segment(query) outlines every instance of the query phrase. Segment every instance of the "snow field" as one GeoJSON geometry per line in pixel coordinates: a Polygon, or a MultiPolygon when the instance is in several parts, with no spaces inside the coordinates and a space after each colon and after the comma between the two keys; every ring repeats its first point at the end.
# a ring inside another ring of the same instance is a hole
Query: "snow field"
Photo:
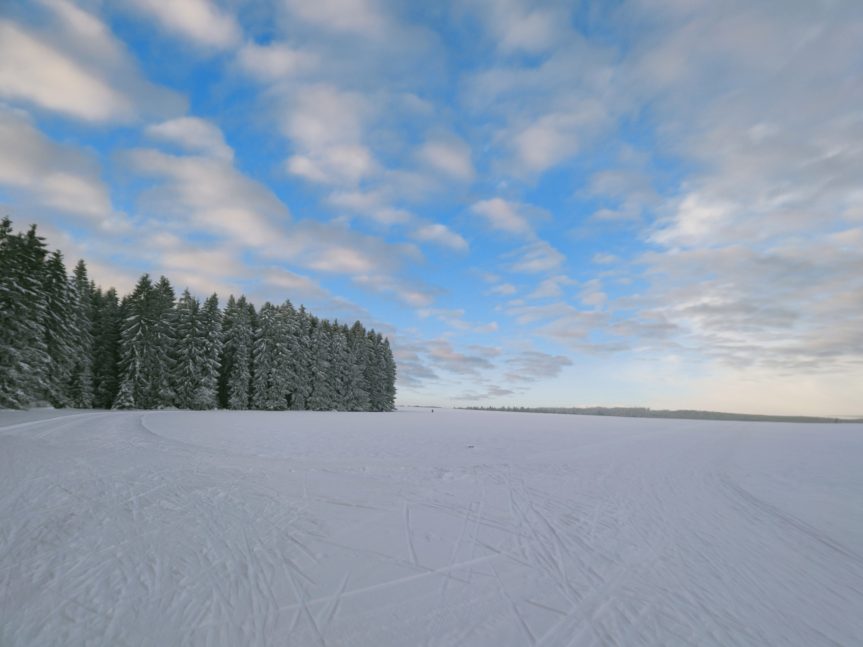
{"type": "Polygon", "coordinates": [[[665,420],[410,409],[393,413],[137,412],[0,412],[0,645],[803,645],[863,645],[863,426],[665,420]]]}

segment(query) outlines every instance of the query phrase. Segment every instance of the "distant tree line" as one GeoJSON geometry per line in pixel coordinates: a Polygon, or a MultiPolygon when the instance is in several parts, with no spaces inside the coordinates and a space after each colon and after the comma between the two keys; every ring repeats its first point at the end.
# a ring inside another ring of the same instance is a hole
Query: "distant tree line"
{"type": "Polygon", "coordinates": [[[394,409],[396,368],[388,339],[356,322],[351,327],[316,317],[286,300],[282,305],[265,304],[258,310],[243,297],[230,297],[223,311],[215,294],[202,302],[185,290],[178,300],[168,279],[153,280],[145,273],[130,294],[121,299],[113,288],[104,291],[88,278],[85,262],[80,260],[69,277],[60,251],[49,252],[35,225],[25,232],[13,232],[10,219],[0,221],[0,408],[24,408],[41,402],[57,407],[94,408],[141,408],[301,410],[386,411],[394,409]]]}
{"type": "Polygon", "coordinates": [[[677,419],[767,422],[806,422],[810,423],[839,422],[861,422],[861,420],[843,420],[836,418],[801,416],[788,416],[732,413],[695,410],[657,410],[641,407],[486,407],[472,406],[464,409],[529,413],[543,413],[623,417],[677,419]]]}

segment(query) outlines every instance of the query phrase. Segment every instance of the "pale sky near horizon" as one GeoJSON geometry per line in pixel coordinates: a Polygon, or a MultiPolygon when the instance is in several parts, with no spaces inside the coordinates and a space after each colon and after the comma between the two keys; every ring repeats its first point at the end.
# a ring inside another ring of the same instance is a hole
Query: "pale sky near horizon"
{"type": "Polygon", "coordinates": [[[142,272],[167,275],[178,290],[246,294],[257,304],[289,298],[321,316],[373,326],[391,338],[399,368],[399,404],[476,405],[618,405],[817,415],[863,415],[863,3],[856,0],[641,0],[593,1],[461,0],[437,3],[396,0],[10,0],[0,3],[0,212],[21,229],[34,222],[71,263],[83,256],[98,283],[128,291],[142,272]]]}

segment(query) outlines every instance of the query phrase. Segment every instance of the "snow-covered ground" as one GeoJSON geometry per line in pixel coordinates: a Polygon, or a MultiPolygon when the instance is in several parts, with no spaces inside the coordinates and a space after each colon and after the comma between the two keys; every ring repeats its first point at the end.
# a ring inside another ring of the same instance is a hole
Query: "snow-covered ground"
{"type": "Polygon", "coordinates": [[[175,412],[0,412],[0,645],[446,645],[863,645],[863,426],[632,419],[413,409],[390,414],[175,412]]]}

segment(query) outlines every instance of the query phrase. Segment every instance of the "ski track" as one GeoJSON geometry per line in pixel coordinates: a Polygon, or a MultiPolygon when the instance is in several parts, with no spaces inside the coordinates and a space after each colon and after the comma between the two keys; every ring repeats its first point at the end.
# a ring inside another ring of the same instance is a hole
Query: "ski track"
{"type": "Polygon", "coordinates": [[[206,412],[0,412],[0,646],[29,645],[528,645],[540,647],[602,645],[863,645],[863,426],[624,419],[415,409],[385,414],[206,412]]]}

